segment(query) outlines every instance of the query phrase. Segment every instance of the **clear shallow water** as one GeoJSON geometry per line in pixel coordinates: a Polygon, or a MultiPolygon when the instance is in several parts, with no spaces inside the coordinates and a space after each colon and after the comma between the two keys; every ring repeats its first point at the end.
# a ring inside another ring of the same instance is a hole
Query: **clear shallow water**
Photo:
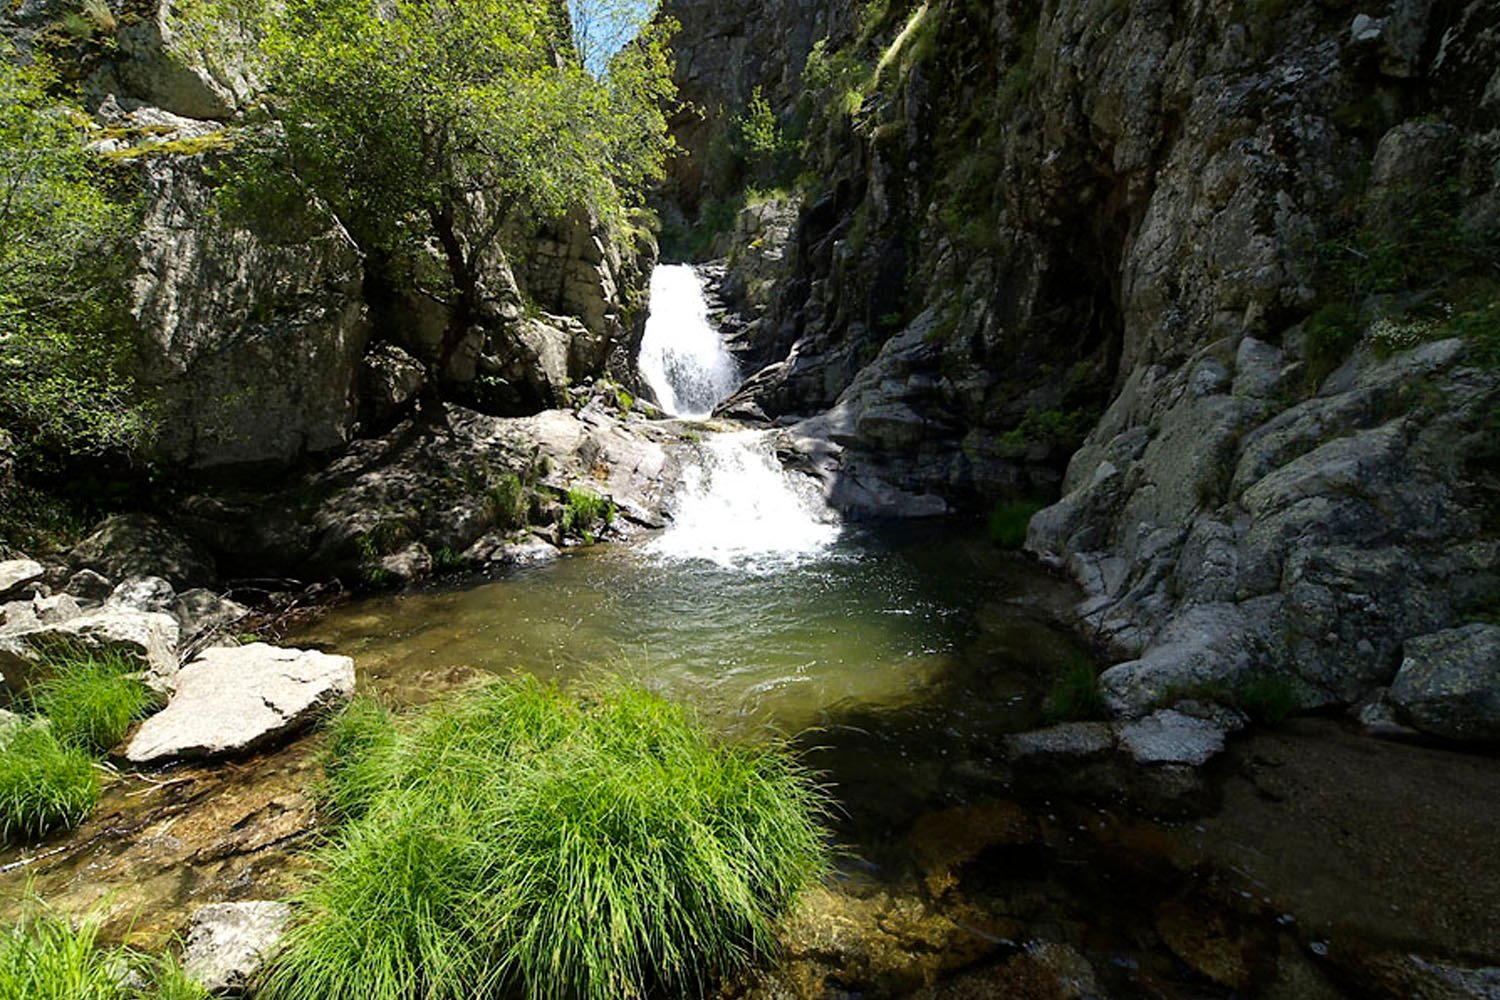
{"type": "Polygon", "coordinates": [[[934,528],[896,531],[846,530],[814,551],[776,558],[766,555],[725,564],[713,558],[651,551],[667,534],[642,547],[603,547],[460,590],[420,592],[374,598],[336,609],[290,642],[324,647],[354,656],[365,686],[399,702],[418,702],[476,676],[522,671],[569,685],[620,674],[695,706],[707,722],[728,733],[747,736],[767,728],[788,736],[874,713],[929,709],[993,720],[1036,674],[1050,675],[1077,648],[1050,620],[1044,606],[1063,601],[1063,588],[1014,557],[934,528]],[[988,697],[964,713],[977,684],[988,697]],[[1008,690],[997,714],[991,694],[1008,690]]]}

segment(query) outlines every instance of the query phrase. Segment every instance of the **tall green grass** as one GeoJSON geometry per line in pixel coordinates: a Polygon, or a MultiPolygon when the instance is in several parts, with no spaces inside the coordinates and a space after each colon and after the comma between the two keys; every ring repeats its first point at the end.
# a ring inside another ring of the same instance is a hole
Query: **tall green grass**
{"type": "Polygon", "coordinates": [[[88,753],[62,743],[50,728],[35,724],[26,724],[6,737],[0,737],[0,840],[7,841],[40,837],[57,828],[78,825],[98,802],[101,780],[88,753]]]}
{"type": "Polygon", "coordinates": [[[484,686],[413,718],[395,720],[370,702],[357,702],[332,726],[327,798],[347,823],[326,849],[284,947],[259,985],[259,1000],[448,1000],[507,995],[539,1000],[598,1000],[703,993],[719,975],[741,969],[776,947],[775,923],[799,892],[825,872],[824,796],[808,773],[780,751],[722,745],[695,726],[682,709],[638,689],[618,688],[580,702],[529,679],[484,686]]]}
{"type": "Polygon", "coordinates": [[[207,1000],[207,990],[187,976],[173,956],[152,957],[127,949],[107,949],[99,946],[97,921],[85,920],[75,927],[62,917],[46,912],[34,901],[28,901],[26,915],[18,925],[0,932],[0,1000],[207,1000]]]}
{"type": "Polygon", "coordinates": [[[117,651],[78,646],[58,651],[43,663],[45,679],[31,687],[30,698],[36,711],[47,718],[58,739],[65,745],[96,754],[104,754],[123,740],[131,724],[160,706],[161,698],[139,679],[140,665],[133,659],[117,651]]]}

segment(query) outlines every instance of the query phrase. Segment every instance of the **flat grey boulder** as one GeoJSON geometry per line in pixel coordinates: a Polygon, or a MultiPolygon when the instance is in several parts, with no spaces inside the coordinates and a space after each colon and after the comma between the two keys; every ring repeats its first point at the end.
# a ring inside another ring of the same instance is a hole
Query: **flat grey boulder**
{"type": "Polygon", "coordinates": [[[1405,657],[1388,694],[1400,715],[1421,732],[1451,739],[1475,742],[1500,742],[1500,626],[1476,624],[1422,636],[1405,642],[1405,657]]]}
{"type": "Polygon", "coordinates": [[[45,573],[45,568],[38,562],[28,559],[0,560],[0,601],[17,596],[25,596],[25,592],[30,585],[40,583],[45,573]]]}
{"type": "Polygon", "coordinates": [[[1004,738],[1004,745],[1010,757],[1018,759],[1057,758],[1081,758],[1102,754],[1113,749],[1116,743],[1115,730],[1108,724],[1099,722],[1070,722],[1044,729],[1009,735],[1004,738]]]}
{"type": "Polygon", "coordinates": [[[140,663],[148,684],[164,692],[171,691],[178,667],[177,649],[180,632],[177,621],[168,615],[116,607],[106,608],[53,621],[45,620],[60,609],[49,607],[36,612],[30,621],[12,630],[8,613],[5,630],[0,635],[0,675],[13,691],[25,687],[35,666],[51,652],[77,645],[120,652],[140,663]]]}
{"type": "Polygon", "coordinates": [[[179,671],[175,696],[163,711],[145,721],[127,747],[125,759],[138,764],[160,763],[173,760],[224,757],[248,752],[285,738],[306,727],[331,706],[352,696],[355,684],[354,664],[348,657],[257,643],[238,647],[210,648],[179,671]]]}
{"type": "Polygon", "coordinates": [[[1131,755],[1138,764],[1200,766],[1224,750],[1225,729],[1218,723],[1194,717],[1172,709],[1163,709],[1137,721],[1119,724],[1118,733],[1121,747],[1131,755]]]}
{"type": "Polygon", "coordinates": [[[239,995],[281,940],[291,915],[290,904],[274,901],[246,901],[205,905],[196,911],[187,939],[183,956],[184,970],[215,996],[239,995]]]}

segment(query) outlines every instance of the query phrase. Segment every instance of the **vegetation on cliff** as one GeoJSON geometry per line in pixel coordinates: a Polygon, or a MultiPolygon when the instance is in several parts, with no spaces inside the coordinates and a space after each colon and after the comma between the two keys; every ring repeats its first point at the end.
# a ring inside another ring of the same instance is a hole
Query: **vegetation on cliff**
{"type": "Polygon", "coordinates": [[[24,531],[16,522],[35,504],[7,485],[5,436],[8,431],[15,464],[56,478],[84,459],[131,453],[145,439],[151,423],[132,382],[124,294],[132,220],[130,203],[112,192],[104,162],[88,150],[88,119],[77,105],[56,96],[57,76],[44,62],[21,66],[6,44],[0,42],[0,508],[0,541],[24,531]]]}
{"type": "Polygon", "coordinates": [[[693,724],[685,711],[639,689],[619,689],[580,702],[529,679],[484,686],[418,716],[396,719],[371,702],[356,703],[333,725],[326,800],[348,822],[324,851],[295,926],[256,994],[268,1000],[388,1000],[495,995],[596,1000],[663,993],[694,996],[721,976],[775,949],[774,924],[796,895],[824,870],[823,799],[808,775],[780,752],[721,745],[693,724]]]}
{"type": "MultiPolygon", "coordinates": [[[[587,3],[576,38],[558,5],[520,0],[488,0],[459,4],[401,0],[377,10],[356,0],[296,0],[285,9],[258,15],[252,33],[261,39],[253,56],[264,74],[275,122],[245,136],[248,163],[239,189],[260,203],[314,204],[333,219],[381,281],[416,267],[435,246],[446,278],[425,274],[418,283],[442,289],[449,317],[436,370],[442,371],[470,329],[493,318],[491,277],[508,255],[524,255],[527,226],[581,207],[618,228],[647,183],[659,177],[672,144],[664,114],[674,92],[668,43],[674,25],[635,19],[622,26],[618,11],[587,3]],[[606,60],[599,35],[607,22],[610,38],[627,31],[635,37],[606,60]]],[[[230,16],[221,7],[211,16],[224,22],[230,16]]]]}

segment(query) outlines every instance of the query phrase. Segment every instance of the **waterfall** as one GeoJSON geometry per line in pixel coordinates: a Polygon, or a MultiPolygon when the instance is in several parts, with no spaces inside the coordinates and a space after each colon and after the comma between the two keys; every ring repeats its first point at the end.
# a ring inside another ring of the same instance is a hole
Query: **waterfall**
{"type": "Polygon", "coordinates": [[[733,392],[740,380],[737,364],[725,347],[720,336],[707,319],[707,305],[700,280],[690,265],[661,265],[654,270],[651,283],[650,311],[637,362],[642,376],[656,395],[659,404],[670,415],[700,419],[709,416],[714,406],[733,392]]]}
{"type": "MultiPolygon", "coordinates": [[[[650,543],[649,550],[664,558],[676,560],[708,560],[726,568],[745,569],[773,566],[820,551],[838,538],[838,520],[811,479],[784,471],[774,452],[769,433],[760,431],[710,432],[696,445],[699,461],[687,467],[672,525],[650,543]]],[[[638,362],[640,372],[668,414],[702,419],[739,385],[738,368],[708,318],[702,286],[696,272],[686,264],[657,267],[652,278],[650,312],[638,362]]]]}
{"type": "Polygon", "coordinates": [[[759,430],[712,433],[697,444],[700,462],[687,468],[672,525],[650,543],[649,550],[671,559],[704,559],[728,568],[767,569],[822,551],[839,536],[838,516],[828,507],[814,481],[783,469],[772,447],[770,434],[759,430]]]}

